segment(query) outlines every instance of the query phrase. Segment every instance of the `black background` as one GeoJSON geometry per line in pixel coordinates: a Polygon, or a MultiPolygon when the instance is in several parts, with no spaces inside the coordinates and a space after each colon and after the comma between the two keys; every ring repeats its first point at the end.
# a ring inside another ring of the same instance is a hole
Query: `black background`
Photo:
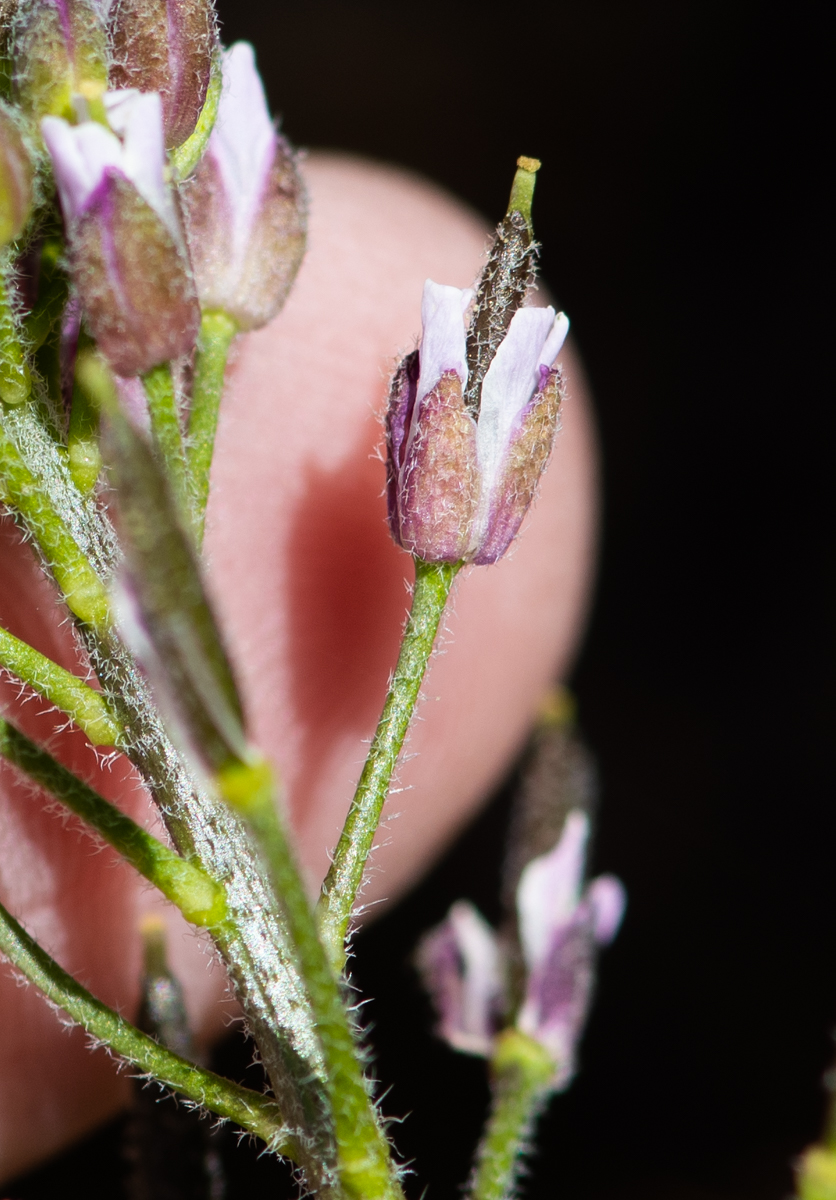
{"type": "MultiPolygon", "coordinates": [[[[605,467],[605,528],[598,594],[587,642],[573,681],[585,734],[599,761],[604,791],[594,867],[619,873],[631,896],[624,930],[603,961],[598,999],[584,1045],[582,1075],[545,1118],[526,1196],[578,1200],[780,1200],[791,1191],[790,1159],[817,1133],[836,1002],[836,819],[832,797],[833,535],[826,498],[833,457],[831,410],[820,346],[831,326],[824,272],[824,4],[556,2],[490,8],[482,4],[221,0],[225,40],[253,40],[273,105],[296,144],[350,150],[407,165],[443,183],[493,219],[502,214],[513,163],[520,152],[543,158],[535,211],[545,279],[570,314],[596,396],[605,467]]],[[[390,1113],[408,1117],[394,1135],[418,1174],[409,1194],[439,1200],[458,1196],[487,1097],[482,1064],[450,1053],[429,1035],[430,1015],[406,960],[416,936],[464,894],[493,916],[507,802],[501,794],[424,885],[358,943],[357,978],[374,999],[367,1007],[390,1113]]],[[[115,1196],[114,1130],[8,1193],[20,1197],[72,1195],[115,1196]]],[[[276,1196],[275,1175],[253,1160],[236,1183],[235,1196],[276,1196]]]]}

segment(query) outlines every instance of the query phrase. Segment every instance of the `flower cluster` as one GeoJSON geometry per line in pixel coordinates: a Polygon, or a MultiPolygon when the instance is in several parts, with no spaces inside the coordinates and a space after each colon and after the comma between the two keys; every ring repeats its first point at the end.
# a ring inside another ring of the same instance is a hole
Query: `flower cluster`
{"type": "Polygon", "coordinates": [[[204,310],[221,311],[242,331],[263,325],[281,308],[300,263],[305,241],[305,205],[294,156],[273,126],[251,47],[242,43],[221,54],[212,4],[205,0],[119,0],[107,8],[88,0],[21,0],[8,38],[17,118],[0,111],[0,233],[7,239],[20,235],[30,210],[32,165],[18,126],[25,126],[36,158],[44,145],[50,159],[64,220],[74,304],[96,344],[118,376],[136,376],[193,351],[204,310]],[[197,140],[195,174],[179,186],[167,152],[197,140]]]}
{"type": "MultiPolygon", "coordinates": [[[[613,876],[601,875],[583,889],[585,854],[589,831],[589,818],[577,808],[569,813],[560,839],[551,852],[533,860],[524,869],[517,890],[517,922],[526,978],[524,996],[513,1018],[514,1027],[543,1046],[554,1065],[552,1090],[565,1089],[575,1073],[576,1049],[591,1001],[597,948],[613,940],[619,928],[626,903],[623,885],[613,876]]],[[[470,902],[461,901],[454,905],[443,923],[424,937],[418,952],[419,967],[439,1015],[439,1033],[453,1048],[490,1058],[498,1032],[512,1010],[509,951],[470,902]]]]}

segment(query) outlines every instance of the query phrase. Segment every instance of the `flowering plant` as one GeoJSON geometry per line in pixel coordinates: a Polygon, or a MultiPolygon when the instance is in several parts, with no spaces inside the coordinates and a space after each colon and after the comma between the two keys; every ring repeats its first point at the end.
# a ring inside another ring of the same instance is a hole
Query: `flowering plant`
{"type": "MultiPolygon", "coordinates": [[[[11,91],[0,104],[0,495],[57,588],[90,673],[85,679],[0,629],[0,665],[107,752],[125,759],[155,802],[167,836],[159,840],[9,721],[0,721],[0,752],[10,765],[76,815],[211,939],[233,985],[269,1079],[269,1095],[244,1088],[197,1065],[158,926],[148,928],[145,996],[137,1025],[104,1004],[58,963],[9,910],[0,907],[0,952],[60,1010],[139,1073],[262,1140],[267,1150],[291,1160],[308,1190],[326,1198],[401,1197],[403,1180],[366,1069],[363,1034],[351,1003],[348,947],[366,867],[449,594],[462,568],[497,563],[519,532],[551,453],[564,391],[558,357],[569,326],[564,314],[530,304],[537,251],[530,212],[538,161],[520,158],[509,204],[474,290],[425,283],[421,342],[394,372],[386,421],[389,521],[393,539],[415,559],[412,605],[380,720],[317,902],[312,906],[287,832],[277,771],[257,743],[204,578],[201,550],[216,431],[230,349],[240,334],[262,327],[281,311],[303,259],[307,204],[296,155],[271,120],[250,46],[220,47],[211,6],[201,0],[116,0],[106,17],[94,0],[20,0],[4,34],[11,91]]],[[[589,816],[554,796],[548,846],[523,836],[512,932],[497,938],[472,908],[459,904],[418,954],[449,1043],[490,1059],[495,1103],[476,1162],[470,1193],[480,1200],[511,1194],[531,1123],[550,1094],[569,1085],[591,993],[596,948],[615,936],[624,903],[622,886],[608,876],[582,886],[589,816]]]]}

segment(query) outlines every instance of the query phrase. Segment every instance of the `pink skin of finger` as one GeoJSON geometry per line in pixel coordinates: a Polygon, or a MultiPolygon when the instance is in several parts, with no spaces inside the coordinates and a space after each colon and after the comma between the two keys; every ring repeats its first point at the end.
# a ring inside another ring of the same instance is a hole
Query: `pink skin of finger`
{"type": "MultiPolygon", "coordinates": [[[[489,231],[479,218],[440,190],[401,171],[343,157],[312,155],[303,167],[311,198],[309,251],[285,310],[271,325],[242,339],[229,370],[229,390],[220,421],[206,536],[210,585],[239,675],[254,739],[281,768],[298,852],[313,895],[327,867],[383,701],[408,603],[411,561],[390,539],[386,523],[381,421],[390,370],[420,332],[421,292],[426,277],[463,287],[471,285],[483,260],[489,231]]],[[[375,910],[404,893],[476,811],[521,744],[543,694],[571,665],[587,608],[594,558],[597,491],[595,441],[584,376],[570,344],[561,355],[570,391],[553,458],[518,542],[496,567],[467,569],[457,582],[361,901],[375,910]]],[[[164,911],[170,930],[169,957],[186,990],[190,1017],[204,1044],[222,1030],[234,1008],[205,941],[111,854],[46,810],[43,797],[3,766],[0,770],[0,893],[4,902],[62,963],[103,999],[130,1016],[136,1011],[140,965],[139,916],[147,910],[164,911]]],[[[128,1085],[104,1051],[90,1051],[80,1030],[66,1030],[32,988],[17,986],[7,966],[0,969],[0,1179],[8,1178],[71,1142],[124,1104],[128,1085]]],[[[0,623],[72,669],[81,670],[67,627],[48,586],[9,520],[0,525],[0,623]]],[[[155,827],[150,804],[122,759],[105,766],[78,732],[52,733],[56,716],[6,682],[0,700],[6,712],[133,816],[155,827]]]]}

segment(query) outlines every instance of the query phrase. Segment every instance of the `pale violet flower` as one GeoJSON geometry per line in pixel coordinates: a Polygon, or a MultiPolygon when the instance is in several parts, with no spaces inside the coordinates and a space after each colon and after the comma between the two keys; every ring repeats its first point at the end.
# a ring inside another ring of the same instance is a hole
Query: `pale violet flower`
{"type": "Polygon", "coordinates": [[[159,95],[127,91],[108,94],[105,101],[111,129],[91,120],[74,126],[58,117],[45,117],[40,126],[50,155],[67,230],[72,277],[83,305],[85,316],[99,347],[118,375],[133,376],[189,351],[195,342],[200,314],[183,235],[174,199],[164,177],[165,156],[159,95]]]}
{"type": "Polygon", "coordinates": [[[389,522],[395,540],[414,555],[428,561],[494,563],[507,551],[530,505],[553,445],[561,397],[557,358],[568,331],[568,318],[550,308],[522,307],[515,313],[482,381],[478,413],[472,414],[463,402],[467,387],[466,316],[473,292],[426,281],[422,305],[422,337],[419,349],[405,358],[393,378],[387,421],[389,522]]]}
{"type": "MultiPolygon", "coordinates": [[[[531,861],[523,871],[517,890],[517,920],[526,974],[524,997],[513,1024],[545,1048],[554,1063],[552,1090],[563,1090],[574,1076],[576,1051],[591,1001],[597,950],[615,937],[623,916],[626,898],[622,883],[612,876],[602,875],[583,888],[583,873],[589,829],[588,816],[575,809],[568,816],[560,839],[552,851],[531,861]]],[[[418,965],[439,1014],[439,1034],[454,1048],[490,1057],[503,1015],[509,1010],[507,950],[471,904],[458,901],[440,926],[426,935],[419,948],[418,965]]]]}
{"type": "Polygon", "coordinates": [[[473,905],[466,901],[460,901],[452,906],[445,921],[423,939],[418,954],[418,964],[439,1014],[439,1035],[456,1049],[481,1056],[489,1056],[497,1021],[504,1007],[504,987],[503,966],[497,940],[491,928],[473,905]]]}
{"type": "Polygon", "coordinates": [[[596,949],[614,939],[622,919],[626,900],[623,885],[612,875],[599,876],[583,889],[583,872],[589,829],[588,816],[576,810],[569,814],[560,840],[550,853],[535,859],[524,868],[517,890],[518,925],[527,974],[525,999],[517,1017],[517,1027],[546,1047],[556,1065],[555,1089],[565,1087],[574,1075],[576,1046],[583,1029],[592,995],[596,949]]]}
{"type": "Polygon", "coordinates": [[[299,267],[305,246],[305,216],[304,191],[290,147],[276,130],[269,113],[261,79],[256,68],[253,49],[248,43],[238,42],[223,54],[223,88],[217,119],[205,154],[183,191],[191,253],[202,308],[224,311],[243,331],[264,325],[280,310],[299,267]]]}

